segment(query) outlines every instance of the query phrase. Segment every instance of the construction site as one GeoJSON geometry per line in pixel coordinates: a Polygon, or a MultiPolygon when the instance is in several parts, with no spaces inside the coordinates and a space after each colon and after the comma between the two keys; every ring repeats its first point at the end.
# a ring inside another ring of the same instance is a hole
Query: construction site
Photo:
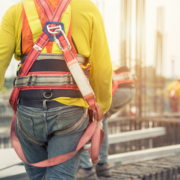
{"type": "MultiPolygon", "coordinates": [[[[166,23],[173,20],[166,21],[169,7],[167,3],[173,3],[172,7],[176,6],[176,0],[166,0],[166,4],[159,2],[156,6],[152,6],[154,21],[150,23],[147,11],[152,0],[118,0],[117,4],[119,9],[117,13],[120,16],[117,18],[119,29],[119,34],[117,58],[112,59],[113,64],[121,66],[128,66],[135,79],[135,95],[132,101],[127,105],[108,119],[109,145],[109,151],[108,162],[111,167],[112,177],[98,177],[102,180],[108,179],[111,180],[180,180],[180,135],[179,131],[180,127],[180,106],[178,105],[177,110],[174,110],[168,95],[168,87],[171,82],[179,80],[180,74],[177,70],[178,62],[178,55],[170,53],[167,57],[168,46],[175,46],[173,43],[168,45],[168,40],[169,35],[166,27],[171,26],[166,23]],[[153,45],[150,52],[147,41],[153,40],[153,45]],[[152,34],[148,34],[147,27],[154,26],[152,34]],[[149,62],[148,54],[152,54],[152,58],[149,62]]],[[[13,86],[13,81],[16,76],[10,76],[5,79],[4,87],[0,93],[0,180],[28,180],[23,164],[16,154],[11,145],[10,134],[11,121],[14,113],[9,103],[9,99],[13,86]]],[[[107,24],[109,20],[106,14],[109,0],[94,0],[102,15],[105,23],[105,27],[111,26],[107,24]]],[[[117,33],[112,30],[106,29],[108,39],[110,39],[110,52],[112,48],[113,38],[107,33],[117,33]]],[[[178,8],[180,8],[180,4],[177,4],[178,8]]]]}

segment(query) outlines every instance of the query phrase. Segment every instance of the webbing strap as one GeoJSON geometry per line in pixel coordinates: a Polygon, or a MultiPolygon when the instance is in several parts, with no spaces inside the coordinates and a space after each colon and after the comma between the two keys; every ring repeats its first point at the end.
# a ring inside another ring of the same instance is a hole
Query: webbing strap
{"type": "MultiPolygon", "coordinates": [[[[45,0],[37,0],[37,1],[39,4],[41,8],[42,10],[43,8],[44,14],[45,16],[47,21],[48,21],[53,18],[53,12],[51,7],[47,1],[45,0]]],[[[60,4],[62,3],[61,1],[60,4]]]]}
{"type": "MultiPolygon", "coordinates": [[[[90,124],[81,138],[75,150],[75,151],[65,154],[54,157],[37,163],[30,164],[26,159],[21,146],[18,138],[15,131],[15,127],[16,115],[15,113],[12,120],[11,129],[11,141],[14,148],[20,159],[27,164],[37,167],[48,167],[60,164],[65,162],[73,157],[77,152],[83,148],[84,144],[86,144],[92,136],[92,140],[94,140],[98,138],[99,137],[99,133],[101,133],[103,132],[100,132],[100,128],[98,125],[97,119],[90,124]]],[[[101,137],[100,142],[97,147],[101,144],[103,139],[101,135],[101,137]]],[[[96,150],[95,148],[94,150],[96,150]]],[[[97,164],[97,161],[96,162],[97,164]]]]}
{"type": "MultiPolygon", "coordinates": [[[[59,40],[59,47],[60,45],[63,50],[63,52],[65,59],[65,60],[70,71],[84,98],[89,105],[93,112],[94,116],[94,121],[98,122],[96,121],[102,120],[104,119],[104,115],[103,112],[98,103],[95,102],[95,96],[93,91],[89,83],[86,81],[84,73],[80,67],[78,63],[76,55],[74,53],[70,47],[69,49],[69,45],[65,36],[63,35],[58,38],[59,40]]],[[[97,164],[99,160],[98,155],[99,150],[101,143],[102,138],[103,140],[104,134],[104,133],[99,124],[97,124],[97,128],[94,133],[92,137],[91,150],[91,157],[93,164],[97,164]]]]}
{"type": "Polygon", "coordinates": [[[17,77],[15,81],[15,87],[31,86],[34,85],[76,85],[71,74],[66,74],[62,75],[32,75],[20,77],[17,77]]]}
{"type": "Polygon", "coordinates": [[[51,7],[47,1],[48,0],[37,0],[37,1],[41,7],[44,12],[44,14],[47,20],[50,21],[59,22],[61,20],[63,12],[64,12],[71,1],[72,0],[61,0],[56,9],[55,13],[54,14],[51,8],[51,7]],[[59,10],[60,9],[62,10],[59,10]]]}

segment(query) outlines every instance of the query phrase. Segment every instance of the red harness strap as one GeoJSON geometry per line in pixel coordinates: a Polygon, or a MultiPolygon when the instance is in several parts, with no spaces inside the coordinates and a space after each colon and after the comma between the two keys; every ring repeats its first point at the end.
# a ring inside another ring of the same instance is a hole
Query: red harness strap
{"type": "MultiPolygon", "coordinates": [[[[65,162],[73,157],[84,145],[92,136],[92,145],[91,149],[92,159],[93,163],[95,164],[99,161],[98,154],[99,149],[103,139],[103,132],[99,125],[97,121],[103,119],[103,114],[101,109],[99,105],[95,102],[94,95],[87,97],[87,102],[88,102],[93,112],[94,116],[94,121],[90,124],[80,140],[75,151],[65,154],[61,155],[42,161],[41,162],[32,164],[28,163],[23,152],[21,145],[15,131],[15,129],[16,113],[14,115],[11,126],[11,141],[14,148],[17,154],[20,158],[21,160],[30,165],[38,167],[47,167],[56,165],[65,162]]],[[[49,37],[43,32],[36,42],[34,47],[33,48],[30,52],[22,68],[19,76],[26,76],[28,73],[34,62],[42,50],[47,44],[49,41],[49,37]]],[[[46,0],[42,0],[40,4],[41,6],[42,4],[43,9],[46,13],[47,17],[52,17],[52,21],[59,22],[61,18],[62,14],[66,9],[71,0],[61,0],[55,12],[52,16],[52,12],[48,3],[46,0]]],[[[68,47],[64,38],[64,36],[62,39],[60,38],[64,48],[64,55],[66,60],[67,58],[67,62],[71,62],[74,58],[77,60],[75,55],[72,50],[65,48],[68,47]],[[71,56],[68,55],[71,54],[71,56]]],[[[15,112],[16,112],[17,107],[17,102],[19,93],[21,89],[21,87],[17,88],[14,88],[10,98],[10,102],[11,106],[15,112]]],[[[40,2],[40,0],[37,1],[40,2]]]]}

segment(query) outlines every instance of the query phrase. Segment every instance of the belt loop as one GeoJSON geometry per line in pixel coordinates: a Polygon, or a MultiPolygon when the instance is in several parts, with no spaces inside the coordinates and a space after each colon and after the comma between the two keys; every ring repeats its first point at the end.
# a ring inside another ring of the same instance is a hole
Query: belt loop
{"type": "Polygon", "coordinates": [[[45,110],[49,109],[47,107],[47,100],[43,100],[43,109],[45,110]]]}

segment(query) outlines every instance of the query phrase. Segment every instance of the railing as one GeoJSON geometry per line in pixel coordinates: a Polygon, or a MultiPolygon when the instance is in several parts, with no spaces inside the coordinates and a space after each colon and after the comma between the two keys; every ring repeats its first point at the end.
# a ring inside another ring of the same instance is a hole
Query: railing
{"type": "Polygon", "coordinates": [[[120,118],[112,119],[108,124],[109,129],[109,133],[112,134],[121,132],[125,132],[143,129],[145,129],[157,127],[164,127],[166,130],[166,134],[162,136],[154,138],[153,140],[150,138],[138,140],[134,140],[132,141],[114,144],[109,146],[109,154],[115,154],[133,151],[141,150],[158,147],[162,147],[164,146],[180,144],[180,135],[179,131],[180,127],[180,120],[177,119],[179,118],[175,118],[167,117],[169,118],[157,117],[148,117],[140,119],[130,118],[120,118]]]}

